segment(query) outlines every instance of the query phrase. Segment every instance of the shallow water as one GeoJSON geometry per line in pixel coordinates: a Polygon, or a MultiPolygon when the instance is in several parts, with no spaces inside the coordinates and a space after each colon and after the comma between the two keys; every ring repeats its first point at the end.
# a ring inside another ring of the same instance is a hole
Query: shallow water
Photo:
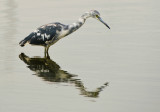
{"type": "Polygon", "coordinates": [[[97,0],[82,0],[78,1],[72,0],[31,0],[1,0],[0,7],[0,55],[0,111],[3,112],[59,112],[108,112],[129,112],[145,112],[159,112],[160,96],[160,68],[160,21],[159,23],[160,13],[159,0],[97,0]],[[49,49],[50,59],[44,59],[44,48],[42,47],[32,46],[28,45],[22,48],[18,45],[19,41],[21,40],[36,28],[44,24],[58,21],[67,24],[74,22],[86,11],[91,9],[96,9],[100,12],[103,19],[111,28],[111,30],[107,29],[103,24],[91,18],[87,20],[85,24],[78,30],[74,33],[61,40],[49,49]]]}

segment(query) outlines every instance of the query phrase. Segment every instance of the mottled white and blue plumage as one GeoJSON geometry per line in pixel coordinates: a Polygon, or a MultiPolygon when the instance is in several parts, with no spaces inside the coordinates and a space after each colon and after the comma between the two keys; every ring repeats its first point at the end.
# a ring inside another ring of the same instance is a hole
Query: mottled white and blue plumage
{"type": "Polygon", "coordinates": [[[69,25],[65,25],[58,22],[46,24],[46,25],[41,26],[31,33],[19,43],[22,47],[27,43],[32,44],[30,45],[35,45],[44,46],[45,48],[45,53],[49,54],[48,53],[48,51],[49,47],[55,43],[62,38],[70,34],[80,28],[85,22],[87,18],[92,17],[97,19],[107,26],[110,30],[110,28],[100,17],[100,16],[99,12],[95,10],[91,10],[91,11],[85,13],[79,18],[77,22],[74,23],[69,25]]]}

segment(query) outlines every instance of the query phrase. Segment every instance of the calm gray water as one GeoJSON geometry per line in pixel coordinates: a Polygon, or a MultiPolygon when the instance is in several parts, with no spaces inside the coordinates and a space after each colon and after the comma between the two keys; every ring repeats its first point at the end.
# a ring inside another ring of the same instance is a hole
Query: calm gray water
{"type": "Polygon", "coordinates": [[[0,111],[5,112],[87,112],[159,112],[160,98],[160,20],[159,22],[160,14],[159,0],[78,0],[80,1],[72,0],[0,0],[0,85],[0,111]],[[91,10],[92,9],[97,9],[101,14],[101,16],[104,20],[111,28],[111,30],[107,29],[106,27],[95,19],[89,18],[84,25],[79,30],[72,34],[61,40],[50,48],[49,52],[51,59],[44,59],[44,48],[42,47],[32,46],[28,45],[22,48],[17,44],[32,31],[38,27],[44,24],[57,21],[65,24],[69,24],[76,21],[85,11],[91,10]]]}

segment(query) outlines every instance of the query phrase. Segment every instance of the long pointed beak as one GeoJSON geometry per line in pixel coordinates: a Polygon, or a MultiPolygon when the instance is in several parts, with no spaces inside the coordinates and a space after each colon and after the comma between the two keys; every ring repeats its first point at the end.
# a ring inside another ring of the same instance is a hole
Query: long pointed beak
{"type": "Polygon", "coordinates": [[[100,18],[102,17],[96,16],[98,20],[104,24],[104,25],[110,29],[110,27],[100,18]]]}

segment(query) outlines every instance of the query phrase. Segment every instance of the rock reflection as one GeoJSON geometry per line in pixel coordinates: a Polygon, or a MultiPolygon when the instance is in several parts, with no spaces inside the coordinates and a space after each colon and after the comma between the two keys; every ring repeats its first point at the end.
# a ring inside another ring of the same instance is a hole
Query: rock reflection
{"type": "Polygon", "coordinates": [[[42,78],[44,81],[55,82],[62,82],[74,84],[80,91],[81,93],[81,95],[83,95],[87,97],[94,97],[94,98],[98,97],[100,92],[109,84],[107,83],[104,84],[100,87],[96,88],[96,90],[92,91],[87,91],[85,87],[84,86],[84,85],[80,79],[76,79],[76,76],[78,75],[71,74],[66,71],[62,70],[61,69],[59,65],[55,62],[50,59],[49,57],[47,58],[35,57],[31,58],[27,56],[23,53],[22,52],[19,56],[19,57],[23,62],[27,64],[27,66],[30,70],[35,72],[35,76],[36,74],[37,76],[42,78]]]}

